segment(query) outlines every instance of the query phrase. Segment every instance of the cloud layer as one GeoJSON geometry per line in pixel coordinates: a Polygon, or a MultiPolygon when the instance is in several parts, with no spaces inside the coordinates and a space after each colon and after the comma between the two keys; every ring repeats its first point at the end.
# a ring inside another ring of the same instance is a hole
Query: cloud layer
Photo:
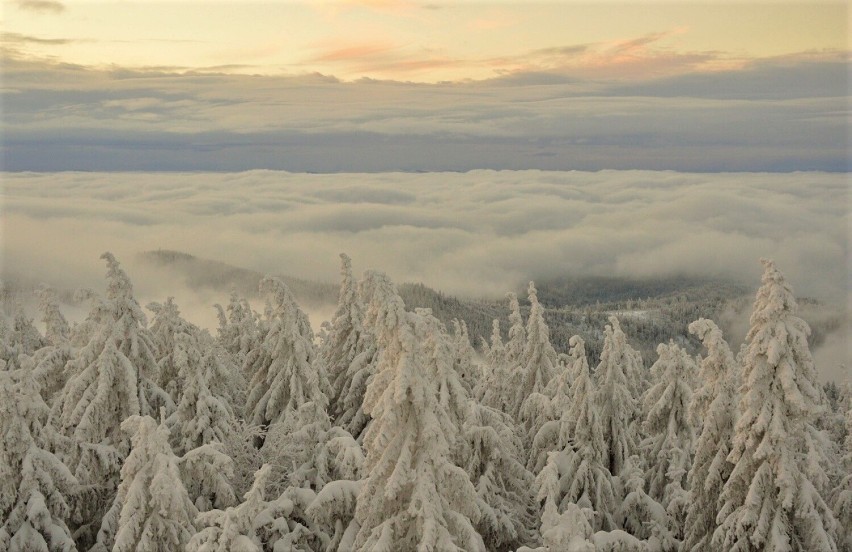
{"type": "MultiPolygon", "coordinates": [[[[304,172],[463,171],[481,168],[567,170],[638,169],[697,171],[782,171],[805,170],[848,171],[850,158],[846,120],[848,55],[839,51],[750,62],[736,69],[637,80],[580,78],[564,72],[529,69],[483,82],[424,84],[362,80],[348,83],[322,75],[287,77],[228,75],[211,71],[175,73],[175,68],[109,71],[10,57],[4,65],[3,163],[6,170],[60,171],[173,170],[237,171],[262,168],[304,172]]],[[[6,35],[7,45],[40,38],[19,35],[6,35]]]]}
{"type": "MultiPolygon", "coordinates": [[[[495,296],[531,278],[547,278],[562,275],[604,275],[646,277],[675,274],[727,276],[758,287],[761,255],[775,258],[800,294],[845,303],[848,286],[849,232],[848,183],[845,175],[821,173],[761,174],[696,174],[638,171],[564,172],[526,171],[474,171],[466,173],[298,174],[270,171],[238,173],[106,173],[4,174],[4,270],[77,286],[99,286],[103,271],[97,256],[108,249],[130,262],[137,252],[156,248],[174,249],[262,271],[335,282],[338,252],[347,251],[360,269],[381,268],[400,281],[421,281],[453,293],[495,296]]],[[[169,293],[169,283],[140,281],[137,285],[169,293]]]]}

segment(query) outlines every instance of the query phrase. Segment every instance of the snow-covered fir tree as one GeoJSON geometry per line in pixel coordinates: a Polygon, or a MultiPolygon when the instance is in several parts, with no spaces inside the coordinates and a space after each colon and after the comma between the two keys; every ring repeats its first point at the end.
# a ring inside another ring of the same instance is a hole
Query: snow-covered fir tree
{"type": "Polygon", "coordinates": [[[639,455],[632,455],[625,460],[622,474],[619,478],[622,484],[624,497],[621,503],[618,513],[618,523],[627,533],[648,544],[648,548],[657,552],[675,552],[678,548],[679,542],[671,530],[670,517],[663,506],[646,493],[643,461],[639,455]]]}
{"type": "Polygon", "coordinates": [[[367,273],[365,282],[368,300],[368,318],[376,331],[380,349],[376,373],[367,390],[364,407],[373,418],[364,439],[367,456],[365,468],[366,478],[357,501],[355,521],[359,527],[354,545],[356,551],[406,550],[479,551],[486,549],[474,526],[480,516],[475,490],[465,472],[451,462],[450,456],[459,434],[452,411],[459,408],[458,404],[448,404],[448,399],[464,397],[462,385],[452,365],[452,352],[446,336],[434,334],[436,325],[420,314],[407,312],[394,286],[386,276],[378,273],[367,273]]]}
{"type": "Polygon", "coordinates": [[[181,383],[182,393],[175,411],[166,421],[171,433],[172,443],[178,454],[184,454],[190,450],[213,442],[224,443],[233,426],[234,413],[226,397],[211,389],[211,383],[218,379],[227,381],[228,376],[213,346],[205,351],[202,358],[198,358],[201,352],[195,345],[193,336],[183,333],[175,335],[173,363],[181,383]]]}
{"type": "Polygon", "coordinates": [[[569,340],[569,355],[563,355],[565,365],[549,387],[550,407],[554,419],[544,423],[533,440],[529,454],[528,468],[535,474],[539,473],[547,461],[548,453],[563,450],[567,445],[574,434],[577,421],[586,416],[587,402],[594,400],[593,383],[583,378],[589,378],[589,367],[585,349],[585,342],[580,336],[574,335],[569,340]]]}
{"type": "Polygon", "coordinates": [[[479,509],[481,513],[480,519],[475,527],[484,540],[487,550],[497,552],[516,549],[519,545],[533,541],[533,475],[524,466],[522,458],[522,446],[510,416],[495,409],[470,400],[468,415],[465,420],[457,449],[459,464],[464,467],[476,490],[479,509]]]}
{"type": "Polygon", "coordinates": [[[736,412],[737,369],[733,355],[720,330],[712,321],[703,318],[689,324],[689,331],[703,342],[708,354],[701,361],[699,377],[700,386],[694,393],[689,412],[693,427],[702,428],[696,440],[693,462],[687,478],[689,489],[689,505],[684,526],[684,536],[680,552],[712,552],[712,536],[717,526],[716,515],[719,509],[718,499],[733,467],[726,459],[731,449],[736,412]]]}
{"type": "Polygon", "coordinates": [[[158,386],[158,368],[150,335],[146,328],[146,318],[134,297],[130,280],[110,252],[101,256],[107,263],[108,291],[105,299],[94,298],[94,305],[86,321],[78,327],[77,339],[86,341],[67,365],[69,380],[57,397],[51,416],[52,423],[65,437],[61,456],[83,486],[83,491],[74,498],[74,525],[78,546],[85,548],[89,544],[105,510],[111,502],[118,484],[118,476],[123,460],[129,449],[129,441],[120,428],[122,422],[131,416],[157,412],[161,406],[171,410],[174,406],[169,395],[158,386]]]}
{"type": "Polygon", "coordinates": [[[36,291],[39,301],[39,308],[42,313],[42,321],[45,326],[45,345],[32,354],[32,374],[40,386],[42,396],[48,404],[57,392],[64,387],[67,377],[65,370],[65,366],[72,356],[73,350],[70,341],[71,330],[67,321],[59,309],[56,292],[50,287],[44,286],[36,291]]]}
{"type": "Polygon", "coordinates": [[[131,416],[122,423],[122,430],[131,434],[132,448],[121,469],[121,483],[112,506],[104,517],[93,552],[127,552],[140,550],[169,552],[184,549],[189,540],[195,532],[194,521],[197,511],[190,498],[180,476],[178,461],[169,444],[169,432],[164,422],[159,424],[150,416],[131,416]]]}
{"type": "Polygon", "coordinates": [[[182,390],[181,386],[183,382],[179,372],[186,369],[189,363],[196,365],[202,354],[199,348],[196,337],[201,329],[182,318],[173,297],[169,297],[164,303],[151,303],[147,305],[148,310],[153,312],[154,316],[150,326],[151,339],[155,349],[155,357],[159,367],[160,386],[168,391],[175,404],[179,401],[182,390]]]}
{"type": "Polygon", "coordinates": [[[328,335],[324,340],[320,353],[328,372],[332,391],[331,398],[331,414],[335,424],[339,425],[356,437],[360,437],[369,420],[362,408],[364,394],[372,372],[374,358],[376,353],[375,342],[371,331],[364,326],[365,308],[358,291],[357,283],[352,272],[351,260],[346,254],[341,254],[341,284],[337,309],[332,319],[328,335]]]}
{"type": "Polygon", "coordinates": [[[255,357],[256,363],[251,369],[252,376],[247,401],[246,414],[254,424],[265,426],[284,421],[308,402],[316,402],[323,411],[327,405],[328,381],[322,363],[316,361],[316,355],[313,343],[313,333],[307,317],[299,307],[285,283],[277,278],[267,277],[261,283],[261,289],[270,293],[271,309],[270,328],[259,347],[265,353],[255,357]]]}
{"type": "Polygon", "coordinates": [[[840,483],[833,491],[834,498],[833,505],[835,515],[841,530],[839,535],[838,546],[839,550],[852,550],[852,404],[848,405],[845,416],[846,434],[844,444],[843,455],[841,460],[843,473],[840,483]]]}
{"type": "Polygon", "coordinates": [[[660,344],[657,349],[659,357],[651,369],[655,383],[644,396],[644,409],[647,413],[644,426],[647,437],[642,444],[647,460],[646,484],[649,495],[662,504],[670,516],[670,530],[679,539],[688,506],[687,476],[691,463],[693,432],[688,416],[688,410],[693,397],[689,382],[694,378],[695,363],[687,352],[671,341],[668,345],[660,344]]]}
{"type": "Polygon", "coordinates": [[[718,517],[720,524],[713,537],[713,547],[736,552],[836,551],[836,521],[819,490],[824,484],[825,475],[820,464],[819,437],[813,421],[821,412],[815,369],[808,345],[809,326],[796,315],[797,305],[790,286],[772,261],[763,259],[764,272],[752,313],[743,362],[740,415],[736,424],[732,451],[728,458],[734,467],[720,498],[722,504],[718,517]]]}
{"type": "Polygon", "coordinates": [[[544,310],[537,298],[537,291],[532,281],[528,289],[531,308],[526,328],[526,342],[520,370],[517,374],[516,384],[517,422],[523,427],[525,448],[529,450],[534,439],[539,430],[547,421],[552,420],[555,416],[551,409],[551,402],[546,389],[551,380],[558,372],[558,360],[549,338],[549,329],[544,319],[544,310]]]}
{"type": "Polygon", "coordinates": [[[485,348],[485,359],[486,367],[481,381],[475,390],[475,394],[480,403],[507,413],[511,411],[510,405],[514,396],[512,388],[512,370],[507,358],[507,351],[502,339],[499,319],[494,319],[492,325],[492,332],[489,343],[485,348]]]}
{"type": "Polygon", "coordinates": [[[263,552],[263,544],[257,532],[264,522],[260,515],[268,508],[268,503],[264,498],[264,491],[271,471],[269,465],[264,465],[256,472],[253,485],[246,493],[242,504],[222,510],[216,509],[198,514],[194,523],[201,529],[188,541],[186,552],[263,552]]]}
{"type": "MultiPolygon", "coordinates": [[[[217,312],[219,324],[217,340],[228,353],[232,355],[236,365],[246,368],[254,365],[250,362],[246,363],[246,358],[251,350],[258,350],[257,346],[262,338],[258,323],[257,316],[246,299],[238,295],[236,291],[231,292],[229,305],[224,310],[219,304],[213,305],[217,312]]],[[[248,373],[245,377],[250,378],[252,374],[248,373]]]]}
{"type": "Polygon", "coordinates": [[[637,433],[633,422],[638,416],[637,396],[628,379],[628,374],[638,372],[642,362],[635,350],[629,345],[616,317],[610,315],[609,320],[610,324],[605,327],[605,338],[600,362],[595,372],[597,389],[596,398],[597,407],[603,430],[603,435],[608,451],[605,464],[613,476],[620,476],[626,458],[637,452],[637,433]]]}
{"type": "Polygon", "coordinates": [[[0,370],[0,551],[72,552],[77,550],[68,523],[70,512],[69,499],[77,490],[77,481],[62,461],[50,452],[52,444],[44,427],[49,409],[42,399],[37,383],[30,372],[26,369],[13,371],[0,370]]]}
{"type": "Polygon", "coordinates": [[[482,378],[482,371],[480,365],[475,359],[476,353],[471,344],[467,324],[462,320],[455,319],[452,321],[453,327],[453,333],[452,337],[454,366],[462,381],[469,393],[472,393],[479,384],[482,378]]]}
{"type": "Polygon", "coordinates": [[[547,461],[538,476],[539,499],[551,499],[560,510],[564,510],[568,503],[584,503],[595,512],[594,529],[609,530],[616,528],[615,517],[618,508],[617,491],[613,484],[612,476],[608,469],[609,451],[603,436],[603,428],[597,412],[597,395],[587,362],[580,361],[579,355],[584,355],[583,341],[578,339],[573,341],[574,347],[573,356],[577,357],[577,372],[572,391],[571,408],[561,414],[554,452],[547,453],[547,461]]]}

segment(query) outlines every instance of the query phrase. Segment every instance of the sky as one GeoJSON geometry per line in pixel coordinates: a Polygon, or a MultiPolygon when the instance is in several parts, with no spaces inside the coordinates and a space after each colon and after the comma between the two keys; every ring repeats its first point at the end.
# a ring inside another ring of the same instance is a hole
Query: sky
{"type": "Polygon", "coordinates": [[[354,0],[330,2],[188,2],[163,0],[154,2],[15,0],[4,3],[2,42],[3,167],[7,170],[237,171],[262,168],[304,172],[460,171],[479,169],[667,169],[704,172],[735,171],[848,170],[849,55],[847,3],[727,2],[417,2],[406,0],[354,0]]]}

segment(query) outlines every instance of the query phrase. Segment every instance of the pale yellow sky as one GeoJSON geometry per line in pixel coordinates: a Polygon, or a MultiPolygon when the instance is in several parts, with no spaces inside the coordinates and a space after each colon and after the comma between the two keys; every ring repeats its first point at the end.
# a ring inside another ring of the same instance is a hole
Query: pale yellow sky
{"type": "Polygon", "coordinates": [[[21,0],[4,2],[3,17],[5,53],[97,67],[168,67],[198,69],[227,66],[228,73],[295,74],[318,72],[351,81],[362,77],[429,82],[489,78],[519,71],[564,72],[587,78],[635,78],[736,67],[755,58],[848,49],[848,9],[845,3],[712,3],[526,2],[410,2],[406,0],[356,0],[337,2],[255,2],[244,0],[221,2],[160,1],[156,2],[21,0]]]}

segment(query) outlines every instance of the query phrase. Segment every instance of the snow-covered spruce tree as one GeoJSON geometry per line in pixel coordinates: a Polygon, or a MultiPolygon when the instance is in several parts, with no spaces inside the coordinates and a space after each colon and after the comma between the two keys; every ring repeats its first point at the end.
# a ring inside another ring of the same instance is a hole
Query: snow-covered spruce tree
{"type": "Polygon", "coordinates": [[[537,292],[533,282],[529,283],[529,299],[531,308],[526,330],[526,341],[523,358],[515,391],[518,416],[517,420],[523,431],[525,449],[529,451],[533,441],[540,428],[548,421],[555,418],[555,413],[551,409],[551,403],[547,391],[547,387],[551,380],[558,372],[558,360],[549,338],[549,329],[544,319],[544,310],[537,298],[537,292]]]}
{"type": "Polygon", "coordinates": [[[643,464],[640,455],[632,455],[626,459],[620,479],[622,482],[624,498],[618,512],[618,524],[631,535],[649,544],[648,548],[657,552],[675,552],[678,548],[679,542],[670,529],[670,518],[664,507],[645,492],[645,484],[643,464]]]}
{"type": "Polygon", "coordinates": [[[175,411],[166,421],[175,451],[181,455],[197,447],[214,442],[224,443],[228,437],[228,432],[232,430],[234,414],[226,398],[211,390],[211,382],[217,378],[226,379],[227,375],[223,373],[224,369],[213,348],[208,349],[200,359],[196,357],[200,353],[193,342],[193,337],[187,334],[181,333],[175,336],[173,364],[178,371],[183,391],[175,411]]]}
{"type": "Polygon", "coordinates": [[[271,308],[270,329],[259,346],[265,353],[256,357],[258,362],[250,371],[253,375],[250,383],[247,401],[246,416],[256,425],[268,426],[273,423],[282,422],[308,402],[318,402],[323,410],[327,404],[328,382],[322,362],[317,362],[313,342],[313,334],[307,317],[298,306],[286,284],[278,278],[266,277],[261,283],[260,288],[270,293],[271,308]]]}
{"type": "Polygon", "coordinates": [[[576,335],[569,339],[569,355],[563,355],[565,364],[549,387],[550,407],[554,419],[543,424],[534,438],[530,449],[528,467],[534,474],[538,474],[547,462],[548,453],[565,449],[573,438],[577,421],[585,415],[586,401],[594,400],[594,393],[591,381],[587,381],[582,378],[589,378],[589,366],[586,356],[584,339],[576,335]]]}
{"type": "Polygon", "coordinates": [[[355,521],[359,527],[353,550],[371,552],[404,550],[481,551],[485,549],[482,539],[472,525],[480,519],[475,490],[464,471],[449,460],[459,432],[451,411],[459,407],[446,401],[465,396],[455,391],[463,388],[452,366],[451,348],[446,335],[435,335],[435,326],[421,314],[406,312],[394,285],[381,273],[368,273],[364,281],[368,307],[367,320],[376,329],[379,351],[376,373],[367,390],[364,407],[373,419],[363,440],[367,454],[365,469],[366,477],[357,501],[355,521]]]}
{"type": "Polygon", "coordinates": [[[727,459],[735,465],[721,495],[720,525],[713,536],[713,548],[735,552],[836,551],[835,531],[836,520],[818,490],[824,486],[825,475],[820,464],[819,438],[813,421],[820,412],[816,373],[807,340],[810,330],[807,324],[796,315],[797,306],[791,288],[773,262],[763,258],[764,272],[750,321],[746,351],[744,355],[739,419],[736,424],[732,451],[727,459]]]}
{"type": "Polygon", "coordinates": [[[482,371],[480,366],[475,360],[476,353],[471,344],[467,326],[465,322],[453,319],[453,333],[452,340],[453,346],[454,366],[462,381],[469,393],[472,393],[482,379],[482,371]]]}
{"type": "MultiPolygon", "coordinates": [[[[594,527],[598,530],[611,530],[617,528],[614,519],[618,507],[611,474],[607,467],[609,451],[603,436],[603,429],[597,412],[596,393],[587,362],[579,362],[573,387],[571,408],[563,413],[560,419],[555,451],[547,454],[547,460],[537,479],[539,487],[539,500],[550,498],[559,509],[564,510],[568,503],[585,503],[595,511],[594,527]]],[[[584,354],[583,341],[577,338],[574,342],[573,356],[584,354]]]]}
{"type": "Polygon", "coordinates": [[[324,339],[320,354],[328,371],[332,391],[331,402],[331,413],[334,423],[344,428],[357,438],[361,436],[369,420],[362,408],[364,391],[372,374],[372,366],[375,355],[375,340],[371,332],[364,325],[365,308],[358,291],[356,281],[353,276],[350,257],[341,253],[341,283],[337,310],[332,319],[328,335],[324,339]]]}
{"type": "Polygon", "coordinates": [[[145,329],[146,319],[133,295],[130,280],[110,253],[101,256],[108,262],[108,289],[106,299],[96,299],[87,320],[78,328],[77,339],[87,339],[67,365],[66,370],[70,375],[68,382],[58,395],[51,413],[51,423],[66,437],[62,449],[62,457],[81,483],[83,491],[73,499],[75,538],[82,549],[90,544],[105,509],[109,507],[117,487],[120,468],[129,448],[129,441],[119,428],[122,421],[133,415],[153,413],[162,406],[173,408],[170,398],[157,384],[158,369],[149,332],[145,329]]]}
{"type": "Polygon", "coordinates": [[[733,355],[720,330],[712,321],[703,318],[689,324],[689,331],[703,342],[708,354],[701,362],[699,377],[701,385],[694,393],[689,412],[693,427],[702,427],[696,442],[693,463],[687,478],[689,489],[689,505],[684,526],[684,538],[680,548],[681,552],[713,552],[711,540],[716,527],[716,515],[719,509],[719,497],[733,467],[726,459],[731,449],[736,412],[736,367],[733,355]]]}
{"type": "MultiPolygon", "coordinates": [[[[524,360],[524,352],[527,342],[525,325],[520,311],[520,307],[518,299],[515,293],[510,292],[506,294],[509,301],[510,313],[508,319],[509,324],[508,337],[506,344],[506,359],[510,367],[512,374],[516,374],[521,367],[524,360]]],[[[520,406],[520,403],[512,404],[513,411],[508,413],[513,414],[513,418],[517,419],[517,410],[520,406]]],[[[516,399],[515,395],[512,399],[516,399]]]]}
{"type": "Polygon", "coordinates": [[[841,462],[845,474],[842,478],[839,485],[833,491],[834,498],[833,502],[834,512],[841,528],[838,543],[839,550],[852,550],[852,404],[850,404],[845,414],[846,435],[844,443],[844,452],[841,462]]]}
{"type": "Polygon", "coordinates": [[[44,428],[49,409],[42,399],[37,383],[28,370],[0,371],[0,551],[73,552],[76,547],[67,523],[70,512],[67,499],[76,491],[77,481],[61,460],[48,451],[51,447],[44,428]]]}
{"type": "Polygon", "coordinates": [[[237,506],[228,508],[223,511],[217,509],[200,513],[196,519],[196,524],[200,529],[190,540],[186,547],[186,552],[262,552],[263,544],[258,535],[258,530],[265,520],[261,519],[261,515],[268,507],[268,502],[264,498],[264,490],[271,471],[269,465],[264,465],[256,472],[253,485],[246,493],[243,502],[237,506]]]}
{"type": "Polygon", "coordinates": [[[194,370],[202,354],[197,339],[200,329],[182,318],[173,297],[168,297],[165,303],[149,303],[146,308],[154,313],[150,328],[152,342],[155,348],[155,357],[158,363],[160,378],[159,382],[161,387],[168,391],[173,401],[177,403],[180,399],[183,381],[180,374],[180,370],[187,371],[187,364],[194,364],[194,370]]]}
{"type": "Polygon", "coordinates": [[[596,397],[597,409],[602,424],[604,441],[609,449],[605,460],[605,464],[613,476],[620,476],[626,458],[637,452],[637,436],[633,422],[638,416],[637,396],[633,392],[627,374],[638,371],[641,362],[638,353],[630,347],[616,317],[609,316],[610,325],[605,326],[605,337],[600,363],[595,371],[597,392],[596,397]]]}
{"type": "Polygon", "coordinates": [[[693,396],[689,383],[694,377],[695,363],[685,350],[672,342],[657,346],[658,359],[651,368],[655,383],[644,396],[644,409],[647,414],[644,427],[647,437],[642,443],[647,459],[646,485],[649,495],[662,504],[671,518],[670,529],[676,538],[680,538],[688,506],[687,475],[690,467],[693,443],[693,430],[688,418],[688,410],[693,396]]]}
{"type": "MultiPolygon", "coordinates": [[[[250,367],[253,363],[246,363],[246,358],[250,351],[256,350],[262,336],[258,323],[257,316],[246,299],[239,296],[236,291],[232,291],[227,309],[223,309],[219,304],[213,305],[217,312],[219,323],[217,341],[233,358],[236,365],[242,367],[250,367]]],[[[248,373],[245,377],[250,378],[252,374],[248,373]]]]}
{"type": "Polygon", "coordinates": [[[45,345],[32,354],[33,376],[39,384],[42,395],[48,404],[59,390],[64,386],[66,381],[65,366],[72,357],[73,350],[70,343],[70,328],[67,321],[58,308],[58,302],[55,291],[51,287],[44,286],[36,291],[39,301],[39,307],[42,313],[42,320],[45,325],[45,345]]]}
{"type": "Polygon", "coordinates": [[[543,546],[535,548],[521,547],[517,552],[596,552],[595,544],[590,540],[593,533],[588,517],[594,514],[588,509],[583,509],[573,503],[568,503],[561,515],[553,500],[547,498],[541,518],[541,531],[543,546]]]}
{"type": "Polygon", "coordinates": [[[465,420],[456,455],[460,465],[464,467],[477,492],[477,500],[481,516],[475,527],[484,540],[487,550],[495,552],[513,550],[520,545],[535,540],[531,529],[534,524],[532,492],[534,477],[523,465],[521,443],[515,431],[515,426],[509,415],[471,400],[469,404],[469,413],[465,420]]]}
{"type": "Polygon", "coordinates": [[[485,351],[486,368],[484,376],[475,390],[475,394],[480,403],[507,413],[511,411],[510,405],[513,397],[513,392],[511,388],[512,380],[512,371],[507,359],[507,351],[502,339],[499,319],[494,319],[492,325],[492,332],[490,345],[486,345],[483,338],[483,347],[485,351]]]}
{"type": "Polygon", "coordinates": [[[195,530],[193,522],[197,512],[180,477],[179,460],[174,454],[169,444],[169,432],[164,422],[159,424],[150,416],[131,416],[122,423],[122,430],[131,435],[132,449],[121,469],[121,483],[112,506],[104,518],[92,552],[157,551],[168,552],[184,549],[195,530]]]}
{"type": "Polygon", "coordinates": [[[19,354],[30,355],[48,343],[42,336],[33,324],[33,319],[27,316],[22,306],[16,302],[12,318],[12,322],[7,337],[7,343],[12,346],[18,346],[19,354]]]}

